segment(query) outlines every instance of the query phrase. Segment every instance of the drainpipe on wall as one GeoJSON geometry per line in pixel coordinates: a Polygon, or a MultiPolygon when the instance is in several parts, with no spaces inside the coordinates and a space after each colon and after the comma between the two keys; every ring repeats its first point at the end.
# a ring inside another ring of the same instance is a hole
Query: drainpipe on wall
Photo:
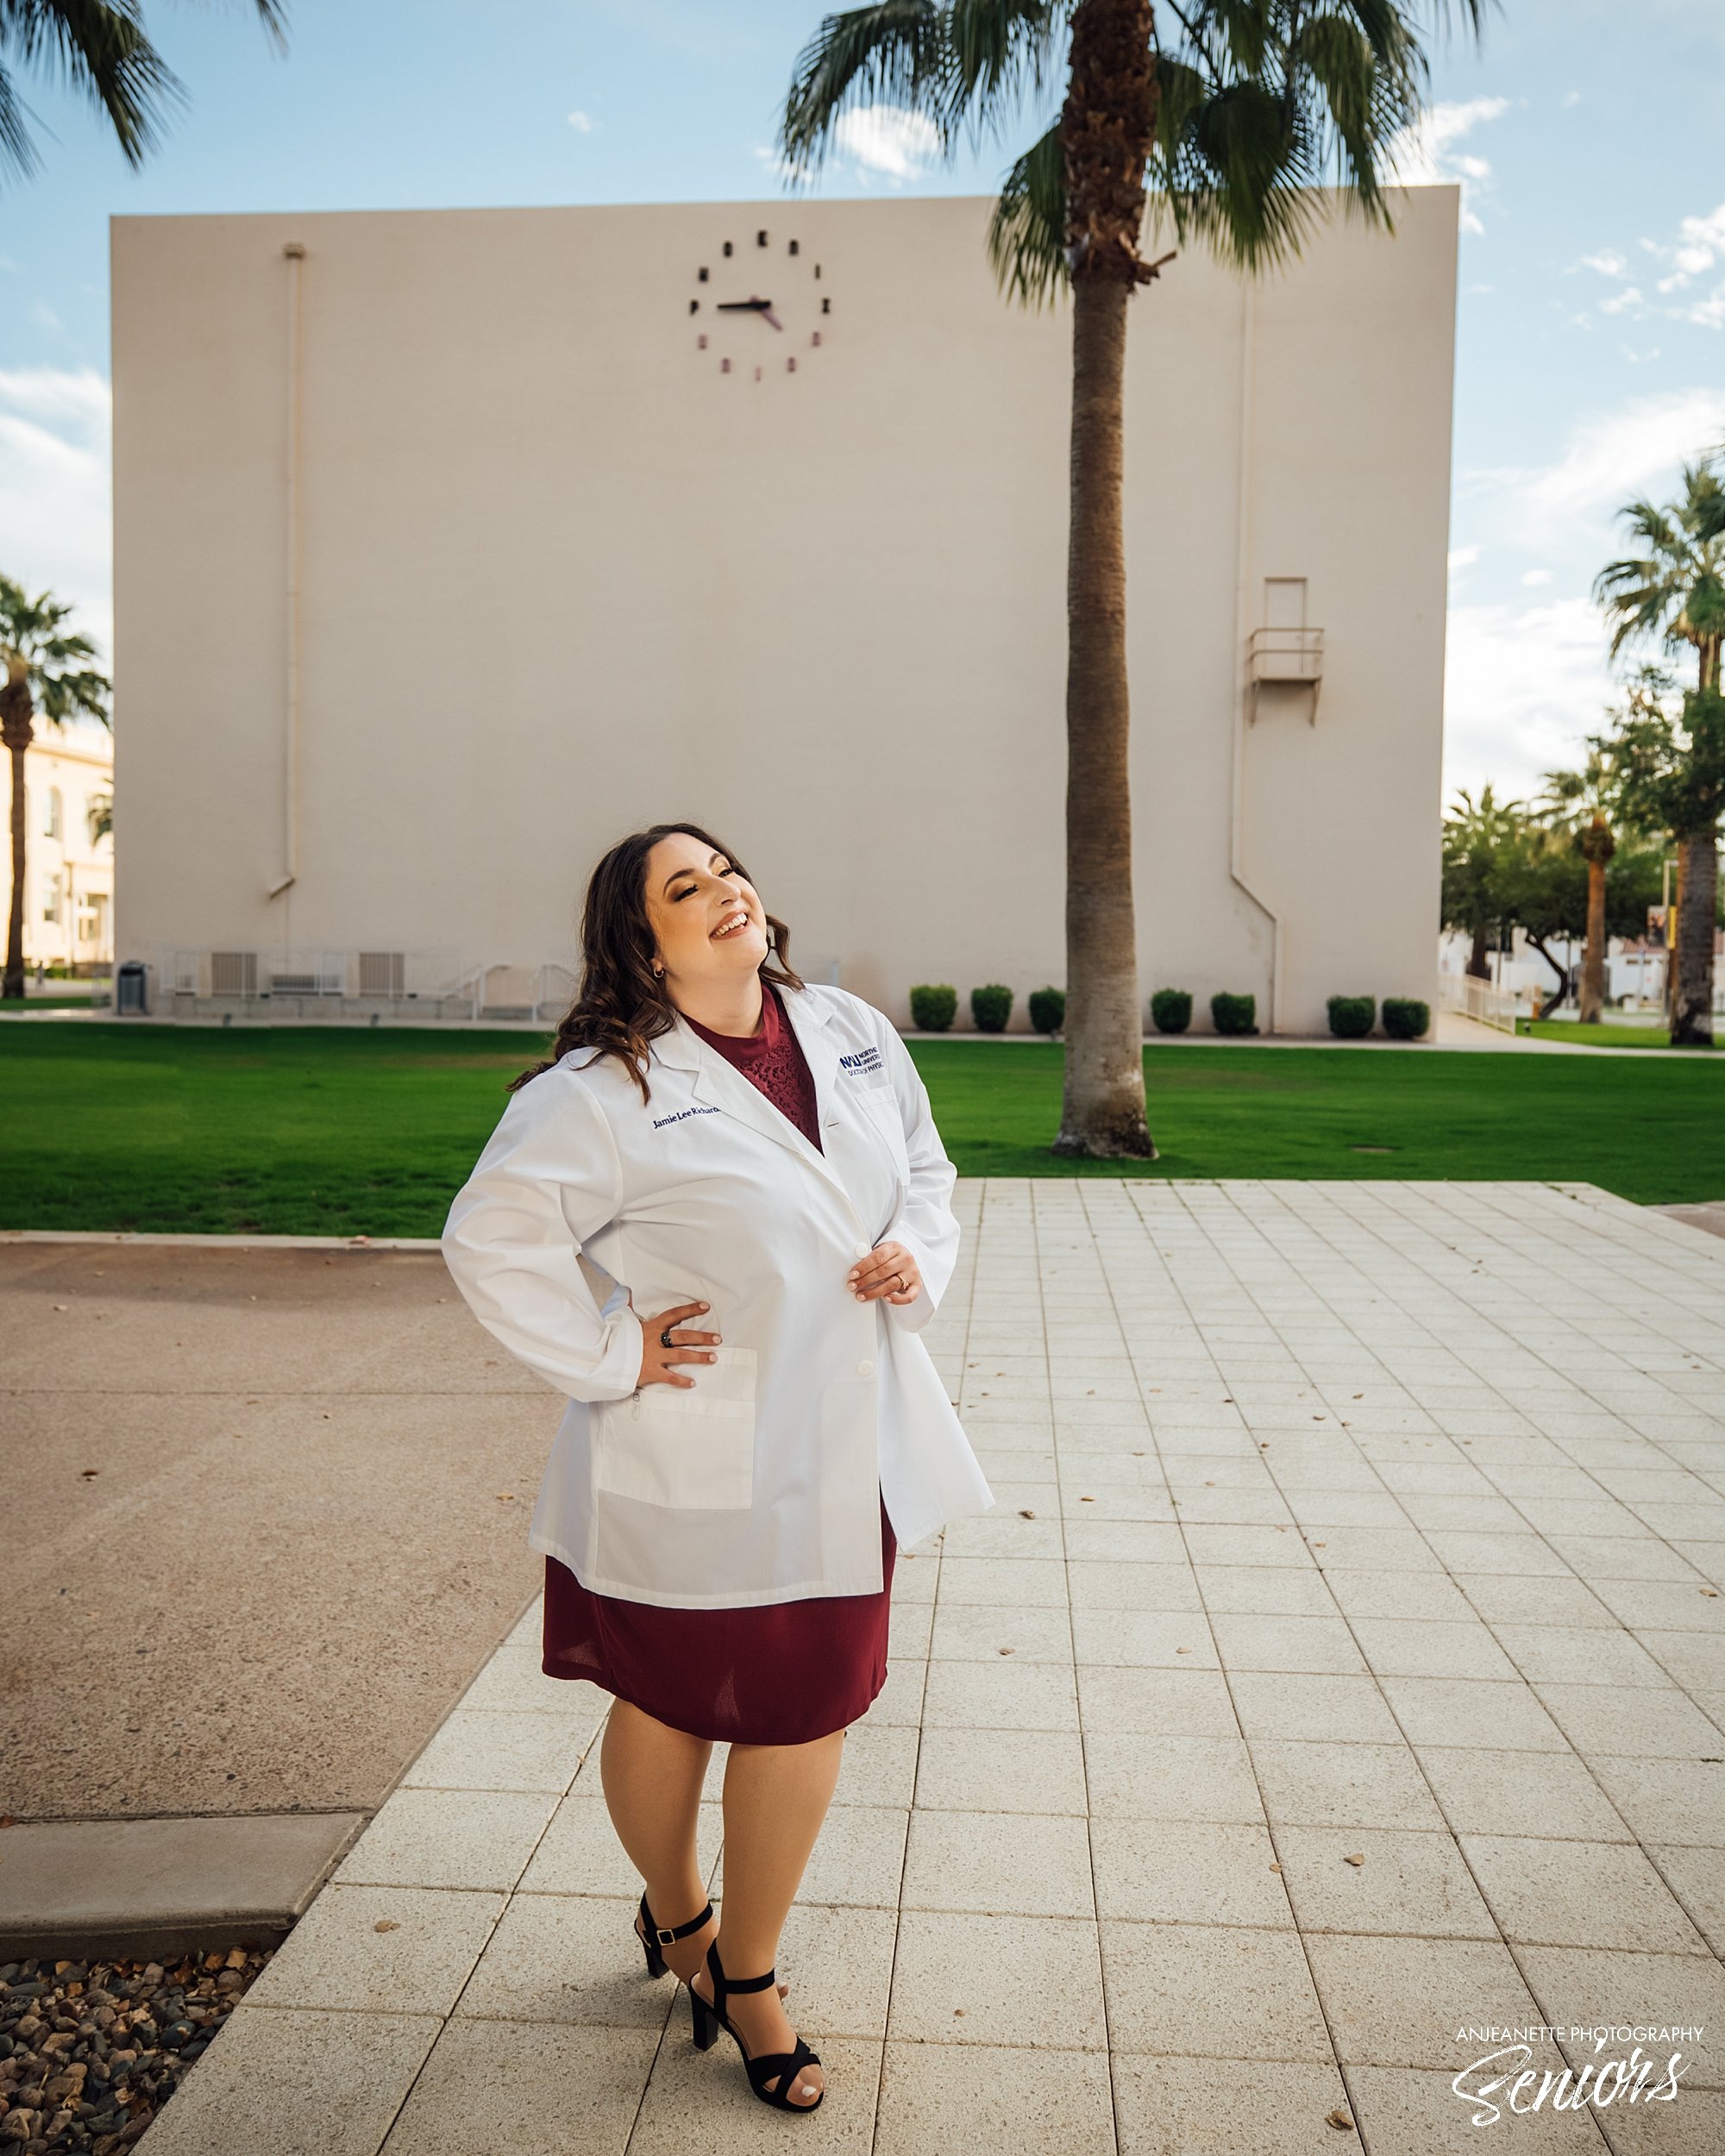
{"type": "Polygon", "coordinates": [[[1251,493],[1255,428],[1255,289],[1250,279],[1242,277],[1241,394],[1239,428],[1238,467],[1235,666],[1236,670],[1231,781],[1230,878],[1268,920],[1273,936],[1268,1032],[1279,1031],[1283,961],[1283,931],[1277,914],[1248,881],[1243,868],[1244,773],[1248,702],[1251,693],[1247,655],[1250,635],[1251,493]]]}
{"type": "Polygon", "coordinates": [[[267,891],[270,899],[284,895],[297,882],[298,871],[300,710],[300,604],[301,326],[304,244],[291,241],[283,247],[288,277],[288,329],[285,502],[285,657],[283,784],[283,874],[267,891]]]}

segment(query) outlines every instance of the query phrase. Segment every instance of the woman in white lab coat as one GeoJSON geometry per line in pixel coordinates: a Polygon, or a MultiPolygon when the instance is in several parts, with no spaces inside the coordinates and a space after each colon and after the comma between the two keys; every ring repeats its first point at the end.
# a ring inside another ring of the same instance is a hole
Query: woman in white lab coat
{"type": "Polygon", "coordinates": [[[882,1683],[894,1550],[993,1501],[920,1335],[952,1275],[959,1238],[949,1201],[954,1179],[913,1062],[888,1020],[852,995],[802,983],[788,965],[787,937],[729,850],[694,825],[657,825],[614,846],[594,870],[583,912],[583,983],[547,1062],[525,1074],[449,1217],[443,1244],[451,1273],[483,1324],[568,1398],[530,1533],[547,1560],[545,1669],[612,1691],[600,1768],[612,1820],[646,1885],[636,1925],[650,1975],[670,1969],[691,1987],[694,2041],[705,2049],[723,2025],[737,2041],[756,2095],[781,2109],[813,2109],[825,2087],[819,2059],[793,2031],[774,1972],[780,1933],[832,1795],[846,1725],[865,1710],[882,1683]],[[706,1902],[694,1841],[699,1796],[712,1741],[731,1743],[724,1787],[725,1883],[722,1925],[706,1902]]]}

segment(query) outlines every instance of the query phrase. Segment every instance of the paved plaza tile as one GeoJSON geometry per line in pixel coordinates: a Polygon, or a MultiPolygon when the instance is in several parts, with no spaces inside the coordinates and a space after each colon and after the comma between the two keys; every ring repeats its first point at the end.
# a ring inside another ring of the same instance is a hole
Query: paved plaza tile
{"type": "MultiPolygon", "coordinates": [[[[961,1184],[969,1232],[962,1272],[927,1338],[998,1491],[996,1512],[903,1557],[888,1688],[849,1740],[837,1803],[783,1941],[794,2015],[827,2062],[830,2097],[798,2145],[871,2156],[938,2156],[973,2145],[1029,2156],[1264,2156],[1360,2146],[1371,2156],[1418,2156],[1483,2145],[1452,2080],[1503,2030],[1526,2029],[1535,2077],[1586,2063],[1589,2028],[1629,2022],[1690,2029],[1678,2101],[1502,2117],[1490,2147],[1662,2156],[1718,2148],[1725,2125],[1725,1242],[1579,1186],[1129,1182],[1101,1179],[961,1184]]],[[[312,2145],[298,2088],[317,2085],[321,2149],[390,2156],[777,2148],[787,2124],[750,2101],[729,2048],[693,2054],[673,1986],[645,1981],[629,1929],[636,1883],[611,1835],[597,1774],[603,1697],[538,1674],[530,1609],[389,1799],[145,2143],[149,2156],[280,2156],[312,2145]]],[[[718,1764],[702,1811],[703,1862],[723,1897],[718,1764]]]]}

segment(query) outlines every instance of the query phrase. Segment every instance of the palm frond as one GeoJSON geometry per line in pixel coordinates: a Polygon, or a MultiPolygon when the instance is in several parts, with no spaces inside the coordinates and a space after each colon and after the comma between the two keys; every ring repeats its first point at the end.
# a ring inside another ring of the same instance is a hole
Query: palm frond
{"type": "MultiPolygon", "coordinates": [[[[27,177],[40,165],[28,128],[28,116],[6,64],[9,60],[94,104],[106,117],[122,154],[135,170],[160,142],[170,121],[185,103],[185,91],[148,39],[140,0],[0,0],[0,171],[27,177]]],[[[287,17],[284,0],[249,0],[261,26],[279,51],[285,49],[287,17]]]]}
{"type": "Polygon", "coordinates": [[[819,172],[844,113],[877,104],[921,116],[934,125],[943,154],[949,154],[964,130],[978,140],[1016,109],[1023,96],[1042,90],[1058,55],[1074,0],[879,0],[876,3],[827,16],[798,59],[781,124],[780,146],[788,171],[799,180],[819,172]]]}
{"type": "Polygon", "coordinates": [[[990,221],[988,239],[989,258],[998,282],[1009,297],[1035,310],[1049,303],[1070,279],[1065,241],[1066,197],[1061,127],[1057,122],[1010,168],[990,221]]]}
{"type": "MultiPolygon", "coordinates": [[[[105,115],[122,154],[135,170],[160,141],[170,114],[185,101],[183,88],[158,53],[145,31],[137,0],[0,0],[0,48],[72,95],[84,97],[105,115]]],[[[34,162],[33,152],[22,169],[28,170],[34,162]]]]}

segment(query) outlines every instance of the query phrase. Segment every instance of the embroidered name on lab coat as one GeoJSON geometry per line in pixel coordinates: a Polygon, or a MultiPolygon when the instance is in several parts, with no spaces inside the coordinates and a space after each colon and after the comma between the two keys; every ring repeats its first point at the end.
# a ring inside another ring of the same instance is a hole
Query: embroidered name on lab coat
{"type": "Polygon", "coordinates": [[[668,1116],[653,1119],[653,1128],[656,1130],[693,1116],[716,1114],[722,1111],[716,1106],[693,1106],[668,1116]]]}
{"type": "Polygon", "coordinates": [[[850,1075],[860,1075],[881,1070],[883,1067],[882,1057],[878,1049],[871,1046],[860,1051],[842,1055],[838,1060],[842,1068],[850,1075]]]}

